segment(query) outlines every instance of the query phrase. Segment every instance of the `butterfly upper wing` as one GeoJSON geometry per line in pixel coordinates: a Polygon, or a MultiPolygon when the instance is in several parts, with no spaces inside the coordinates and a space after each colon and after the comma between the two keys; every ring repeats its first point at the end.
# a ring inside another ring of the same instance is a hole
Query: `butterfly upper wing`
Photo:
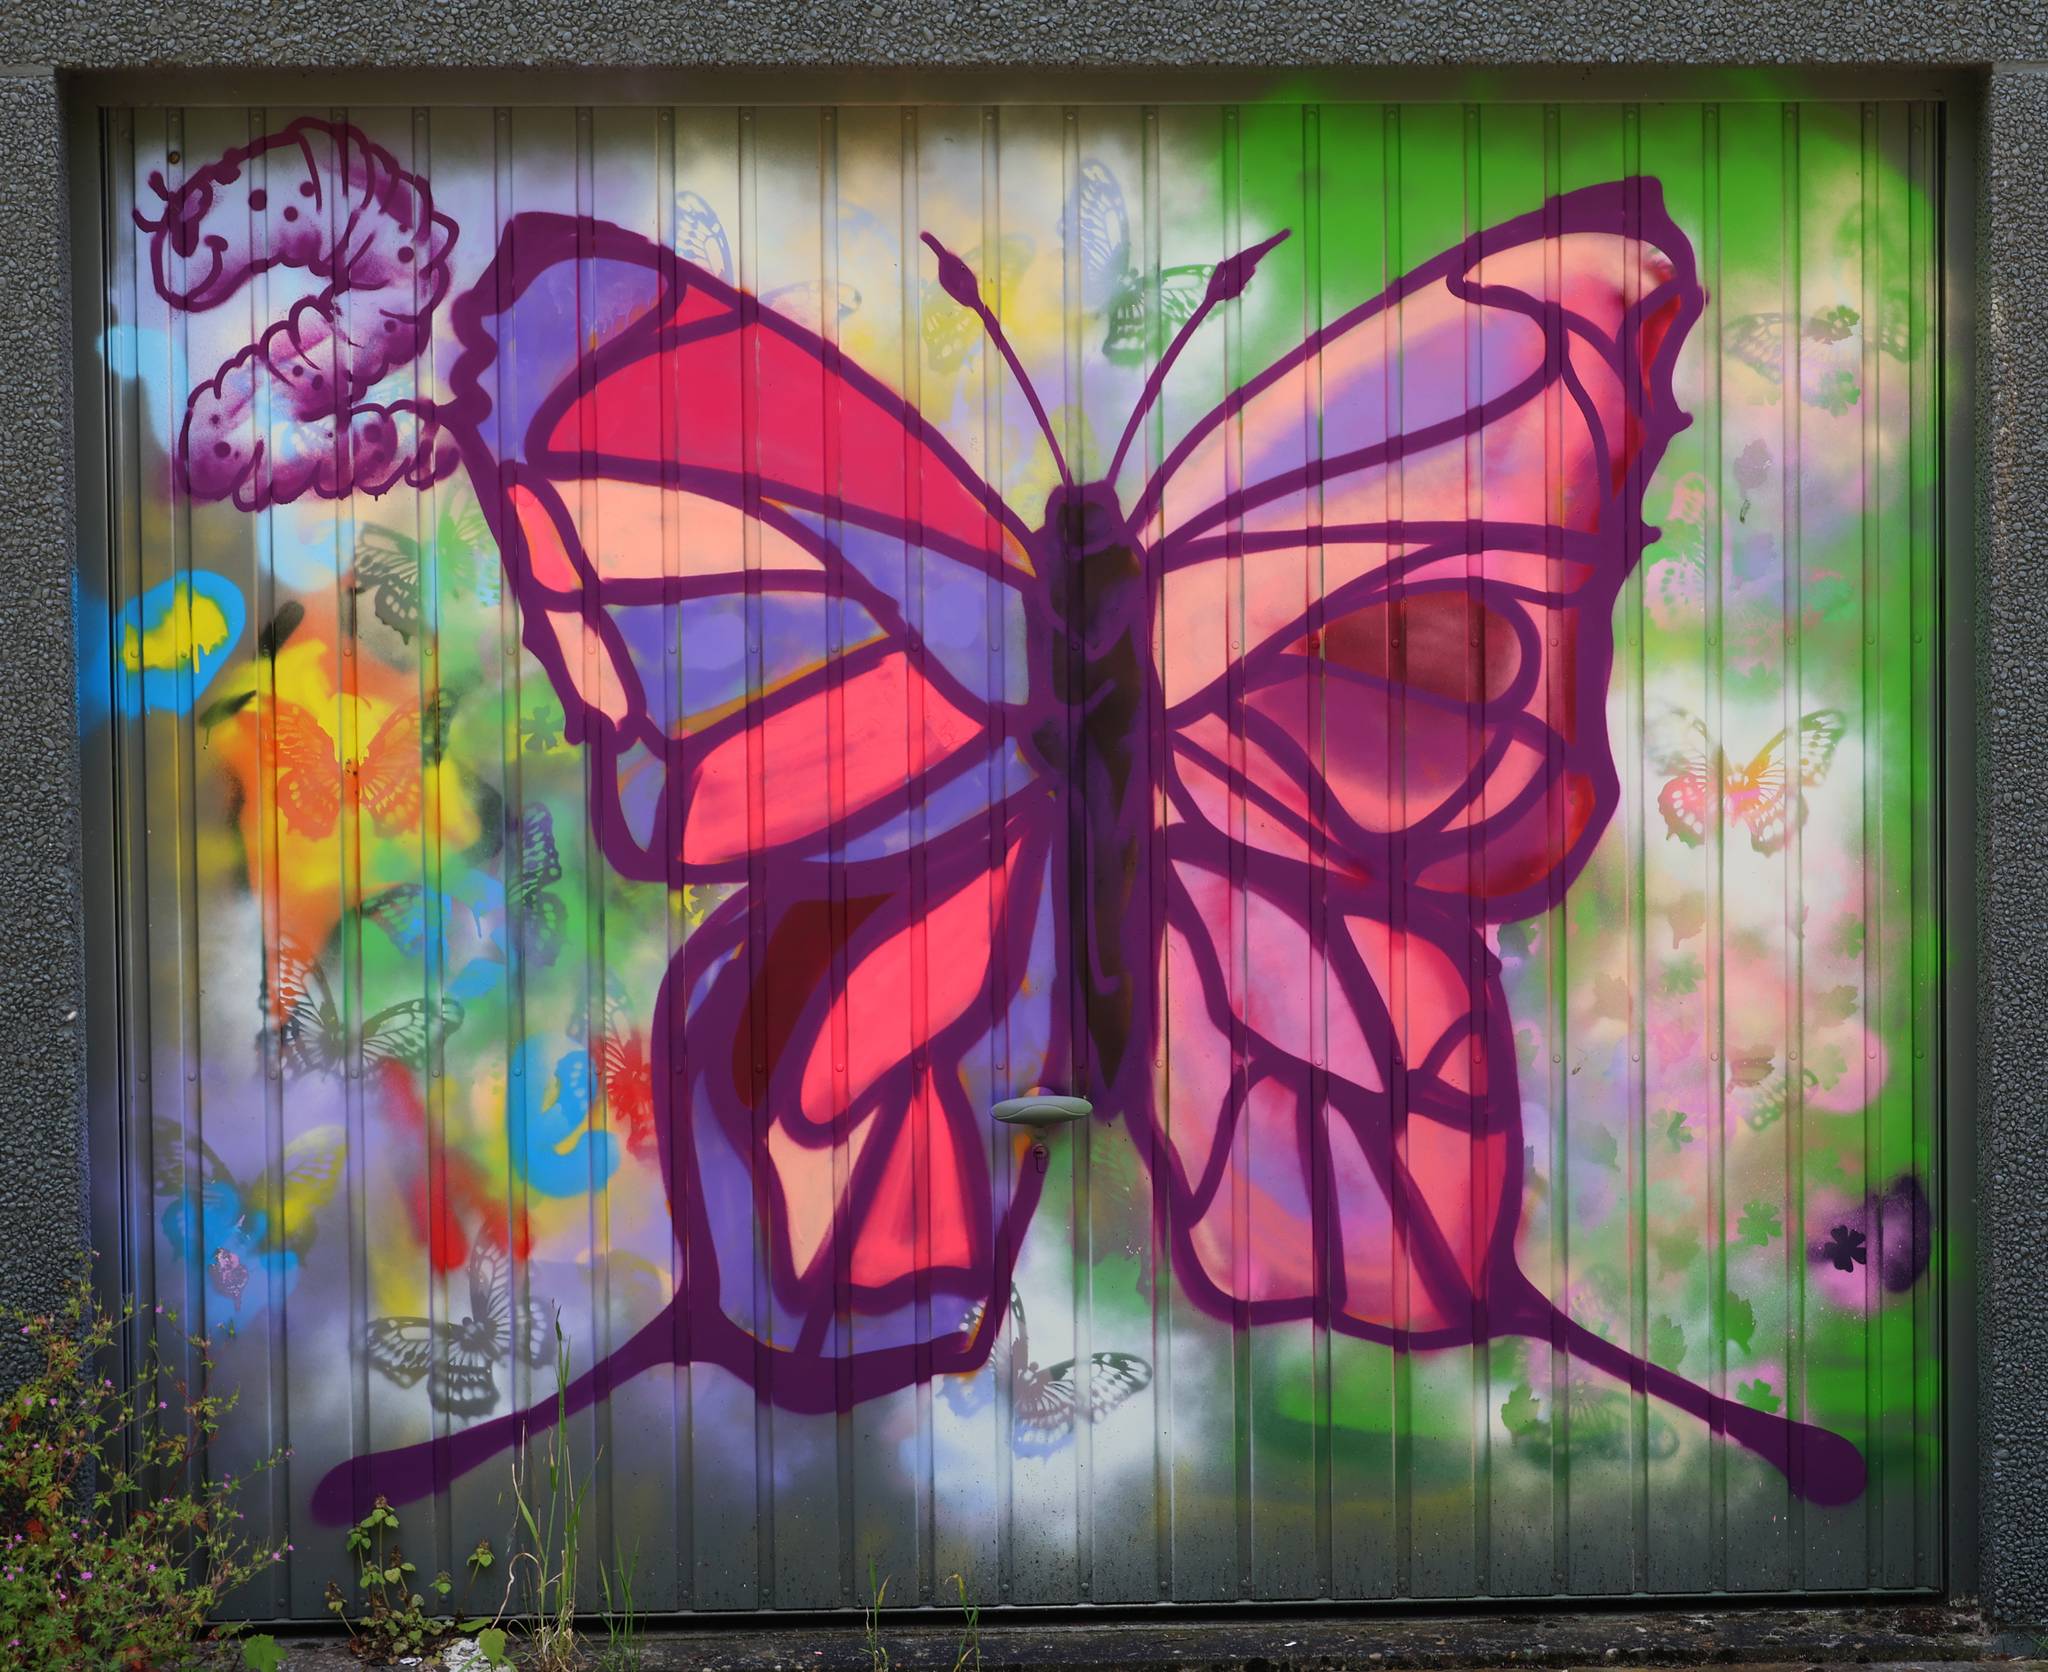
{"type": "Polygon", "coordinates": [[[678,191],[675,198],[675,251],[686,261],[728,284],[736,277],[728,238],[720,218],[707,200],[693,189],[678,191]]]}
{"type": "Polygon", "coordinates": [[[750,861],[778,850],[819,853],[838,812],[850,837],[902,818],[913,780],[946,781],[980,760],[990,707],[1020,697],[1024,659],[992,656],[989,620],[1022,642],[1025,527],[936,429],[833,345],[704,270],[624,231],[558,216],[517,216],[491,274],[465,297],[459,328],[469,346],[451,377],[459,399],[475,410],[495,404],[524,438],[494,528],[524,609],[527,639],[564,700],[569,738],[598,744],[592,808],[612,863],[627,874],[668,881],[680,858],[697,882],[743,878],[750,861]],[[520,341],[519,383],[484,392],[493,331],[520,341]],[[632,297],[593,349],[579,324],[591,292],[632,297]]]}
{"type": "Polygon", "coordinates": [[[1724,323],[1721,334],[1722,350],[1772,384],[1783,381],[1787,316],[1777,311],[1742,315],[1724,323]]]}
{"type": "Polygon", "coordinates": [[[1070,203],[1064,231],[1081,255],[1082,305],[1091,311],[1109,304],[1129,273],[1131,264],[1130,222],[1124,194],[1112,170],[1098,158],[1087,158],[1080,165],[1077,189],[1070,203]]]}
{"type": "Polygon", "coordinates": [[[288,1245],[300,1246],[311,1239],[316,1214],[337,1192],[345,1176],[346,1129],[338,1124],[325,1124],[308,1130],[286,1143],[282,1159],[282,1189],[281,1222],[283,1238],[288,1245]]]}
{"type": "Polygon", "coordinates": [[[406,1000],[374,1013],[362,1023],[362,1056],[366,1065],[393,1061],[415,1067],[423,1066],[464,1020],[464,1007],[453,997],[445,994],[432,1006],[423,998],[406,1000]]]}
{"type": "Polygon", "coordinates": [[[1629,180],[1576,192],[1467,240],[1333,323],[1231,396],[1174,448],[1140,498],[1139,514],[1164,523],[1155,555],[1164,572],[1161,673],[1172,731],[1172,771],[1195,814],[1224,829],[1235,797],[1250,803],[1248,837],[1257,846],[1303,858],[1319,842],[1341,868],[1476,902],[1492,919],[1520,918],[1560,897],[1611,813],[1618,790],[1604,723],[1613,598],[1643,545],[1642,491],[1670,436],[1688,421],[1672,395],[1673,360],[1702,303],[1689,243],[1665,213],[1655,181],[1629,180]],[[1302,419],[1319,410],[1320,438],[1302,419]]]}
{"type": "Polygon", "coordinates": [[[1152,1378],[1152,1366],[1145,1359],[1126,1352],[1110,1350],[1092,1354],[1089,1378],[1089,1415],[1091,1421],[1099,1421],[1150,1385],[1152,1378]]]}

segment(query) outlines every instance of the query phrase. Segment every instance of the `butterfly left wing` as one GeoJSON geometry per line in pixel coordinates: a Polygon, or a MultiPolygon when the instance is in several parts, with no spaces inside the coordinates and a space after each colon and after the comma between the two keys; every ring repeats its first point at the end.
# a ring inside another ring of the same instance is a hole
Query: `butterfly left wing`
{"type": "Polygon", "coordinates": [[[371,1367],[401,1387],[411,1388],[430,1372],[436,1356],[436,1327],[428,1318],[413,1316],[386,1316],[370,1320],[365,1334],[365,1352],[371,1367]]]}
{"type": "Polygon", "coordinates": [[[503,497],[486,507],[524,613],[526,639],[563,700],[569,741],[595,743],[591,808],[610,862],[628,876],[672,883],[680,863],[695,883],[745,880],[750,864],[782,852],[816,858],[839,829],[848,839],[903,824],[913,783],[958,784],[987,759],[991,711],[1021,699],[1029,671],[1019,650],[1033,597],[1027,593],[1026,526],[923,416],[829,341],[706,271],[624,230],[555,215],[520,215],[508,229],[493,270],[456,307],[466,348],[450,379],[470,423],[501,409],[518,455],[502,462],[503,497]],[[519,371],[486,386],[493,331],[520,342],[519,371]],[[581,322],[592,290],[623,299],[594,343],[581,322]]]}
{"type": "Polygon", "coordinates": [[[1083,308],[1093,311],[1109,304],[1131,271],[1131,242],[1129,216],[1122,189],[1110,167],[1096,157],[1081,162],[1076,189],[1063,222],[1065,241],[1079,252],[1082,282],[1081,295],[1083,308]]]}
{"type": "Polygon", "coordinates": [[[1674,752],[1662,764],[1672,773],[1658,794],[1658,807],[1670,835],[1689,847],[1699,847],[1706,839],[1710,825],[1720,818],[1712,775],[1713,746],[1703,723],[1693,718],[1688,727],[1699,740],[1698,745],[1674,752]]]}
{"type": "Polygon", "coordinates": [[[421,629],[421,550],[416,540],[398,530],[371,523],[358,535],[351,589],[355,596],[371,595],[376,618],[408,644],[421,629]]]}

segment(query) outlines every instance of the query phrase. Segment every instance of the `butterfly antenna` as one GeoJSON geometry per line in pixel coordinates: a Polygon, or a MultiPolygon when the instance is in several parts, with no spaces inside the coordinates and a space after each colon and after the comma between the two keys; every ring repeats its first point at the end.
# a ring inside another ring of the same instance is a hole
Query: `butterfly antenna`
{"type": "Polygon", "coordinates": [[[1147,382],[1131,414],[1104,479],[1114,484],[1142,421],[1157,400],[1165,379],[1179,354],[1212,309],[1223,301],[1235,299],[1248,285],[1260,259],[1291,235],[1286,228],[1267,239],[1246,249],[1219,264],[1211,274],[1203,298],[1174,336],[1147,382]]]}
{"type": "Polygon", "coordinates": [[[976,278],[966,262],[946,249],[929,231],[922,234],[922,241],[931,248],[938,260],[940,286],[952,300],[975,313],[1011,368],[1050,447],[1062,481],[1071,488],[1073,480],[1053,428],[1032,383],[994,315],[983,299],[976,278]]]}

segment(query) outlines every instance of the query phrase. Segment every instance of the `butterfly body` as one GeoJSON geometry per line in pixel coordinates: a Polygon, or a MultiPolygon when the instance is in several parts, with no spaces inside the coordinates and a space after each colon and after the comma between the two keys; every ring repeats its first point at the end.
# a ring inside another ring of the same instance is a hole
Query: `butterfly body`
{"type": "Polygon", "coordinates": [[[1037,634],[1046,641],[1036,663],[1049,671],[1053,715],[1031,735],[1034,753],[1072,819],[1072,838],[1057,864],[1055,896],[1074,902],[1064,924],[1063,966],[1079,971],[1087,1041],[1103,1083],[1088,1090],[1100,1096],[1116,1087],[1133,1035],[1145,1029],[1147,1018],[1136,1013],[1148,961],[1156,958],[1157,937],[1131,935],[1135,904],[1149,896],[1145,886],[1156,786],[1141,766],[1144,718],[1160,700],[1151,636],[1157,608],[1156,585],[1110,484],[1055,490],[1037,536],[1045,587],[1037,634]]]}

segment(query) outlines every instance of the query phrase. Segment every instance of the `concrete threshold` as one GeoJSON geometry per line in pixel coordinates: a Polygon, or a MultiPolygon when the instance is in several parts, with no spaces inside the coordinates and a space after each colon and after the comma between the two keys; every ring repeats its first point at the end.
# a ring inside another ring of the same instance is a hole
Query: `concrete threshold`
{"type": "MultiPolygon", "coordinates": [[[[1816,1672],[1838,1668],[1932,1668],[2002,1662],[2002,1672],[2048,1667],[2048,1637],[1997,1632],[1969,1609],[1923,1605],[1893,1608],[1723,1608],[1660,1612],[1539,1612],[1396,1617],[1282,1616],[1131,1619],[986,1624],[970,1643],[957,1614],[909,1614],[886,1619],[871,1639],[858,1618],[753,1625],[653,1626],[640,1634],[633,1659],[610,1653],[601,1621],[584,1640],[585,1664],[597,1672],[979,1672],[1422,1672],[1488,1668],[1585,1668],[1600,1672],[1639,1667],[1704,1667],[1816,1672]]],[[[291,1672],[334,1672],[357,1665],[344,1638],[280,1635],[291,1672]]],[[[459,1650],[441,1662],[467,1672],[471,1658],[459,1650]]]]}

